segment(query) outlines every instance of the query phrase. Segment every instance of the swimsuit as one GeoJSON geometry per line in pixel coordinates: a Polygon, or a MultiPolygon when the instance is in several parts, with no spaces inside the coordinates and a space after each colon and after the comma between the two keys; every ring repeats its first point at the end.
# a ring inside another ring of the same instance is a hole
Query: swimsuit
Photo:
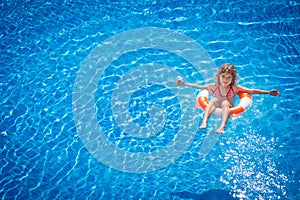
{"type": "Polygon", "coordinates": [[[221,94],[219,86],[218,86],[213,90],[212,91],[212,92],[215,96],[216,97],[221,100],[223,101],[226,100],[230,102],[232,104],[234,100],[235,94],[234,90],[233,89],[231,85],[230,88],[225,96],[224,96],[221,94]]]}

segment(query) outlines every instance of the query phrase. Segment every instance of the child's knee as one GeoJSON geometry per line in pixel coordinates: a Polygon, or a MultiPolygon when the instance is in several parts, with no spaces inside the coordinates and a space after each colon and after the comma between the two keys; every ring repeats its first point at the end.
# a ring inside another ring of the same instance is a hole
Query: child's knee
{"type": "Polygon", "coordinates": [[[213,98],[209,101],[213,104],[214,104],[218,103],[218,99],[217,98],[213,98]]]}
{"type": "Polygon", "coordinates": [[[231,105],[230,102],[229,102],[226,100],[222,102],[222,108],[227,108],[228,106],[228,109],[231,105]]]}

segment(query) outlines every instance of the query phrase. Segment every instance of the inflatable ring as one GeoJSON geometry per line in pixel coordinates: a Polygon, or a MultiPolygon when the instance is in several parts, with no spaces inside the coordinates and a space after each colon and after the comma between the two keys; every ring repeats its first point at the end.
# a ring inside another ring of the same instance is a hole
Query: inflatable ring
{"type": "MultiPolygon", "coordinates": [[[[237,93],[240,99],[240,101],[238,105],[230,108],[230,116],[232,117],[237,116],[245,111],[251,106],[252,102],[252,96],[248,93],[243,92],[239,92],[237,93]]],[[[196,103],[197,107],[201,108],[201,109],[205,110],[209,102],[208,103],[209,91],[207,90],[203,90],[198,94],[196,103]]],[[[214,113],[215,114],[220,114],[222,113],[222,109],[217,107],[214,113]]]]}

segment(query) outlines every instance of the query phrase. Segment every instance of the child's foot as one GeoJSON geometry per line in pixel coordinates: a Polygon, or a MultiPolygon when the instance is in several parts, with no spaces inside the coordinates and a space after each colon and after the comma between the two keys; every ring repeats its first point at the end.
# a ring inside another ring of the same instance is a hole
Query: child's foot
{"type": "Polygon", "coordinates": [[[207,125],[206,121],[203,121],[200,127],[200,129],[204,129],[208,126],[207,125]]]}
{"type": "Polygon", "coordinates": [[[226,127],[219,127],[215,132],[218,134],[223,134],[224,132],[224,128],[226,127]]]}

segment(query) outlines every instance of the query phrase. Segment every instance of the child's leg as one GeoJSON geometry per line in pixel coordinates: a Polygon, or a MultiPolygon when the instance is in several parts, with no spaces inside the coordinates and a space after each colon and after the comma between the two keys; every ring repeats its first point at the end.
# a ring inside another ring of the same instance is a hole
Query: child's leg
{"type": "Polygon", "coordinates": [[[205,114],[203,119],[202,124],[200,127],[200,129],[205,129],[207,126],[207,121],[211,114],[215,111],[218,101],[218,99],[216,98],[214,98],[210,100],[209,103],[206,108],[205,114]]]}
{"type": "Polygon", "coordinates": [[[216,131],[216,133],[221,134],[224,132],[224,129],[226,125],[227,121],[229,117],[230,112],[230,108],[231,104],[227,101],[223,101],[222,104],[222,121],[220,126],[216,131]]]}

